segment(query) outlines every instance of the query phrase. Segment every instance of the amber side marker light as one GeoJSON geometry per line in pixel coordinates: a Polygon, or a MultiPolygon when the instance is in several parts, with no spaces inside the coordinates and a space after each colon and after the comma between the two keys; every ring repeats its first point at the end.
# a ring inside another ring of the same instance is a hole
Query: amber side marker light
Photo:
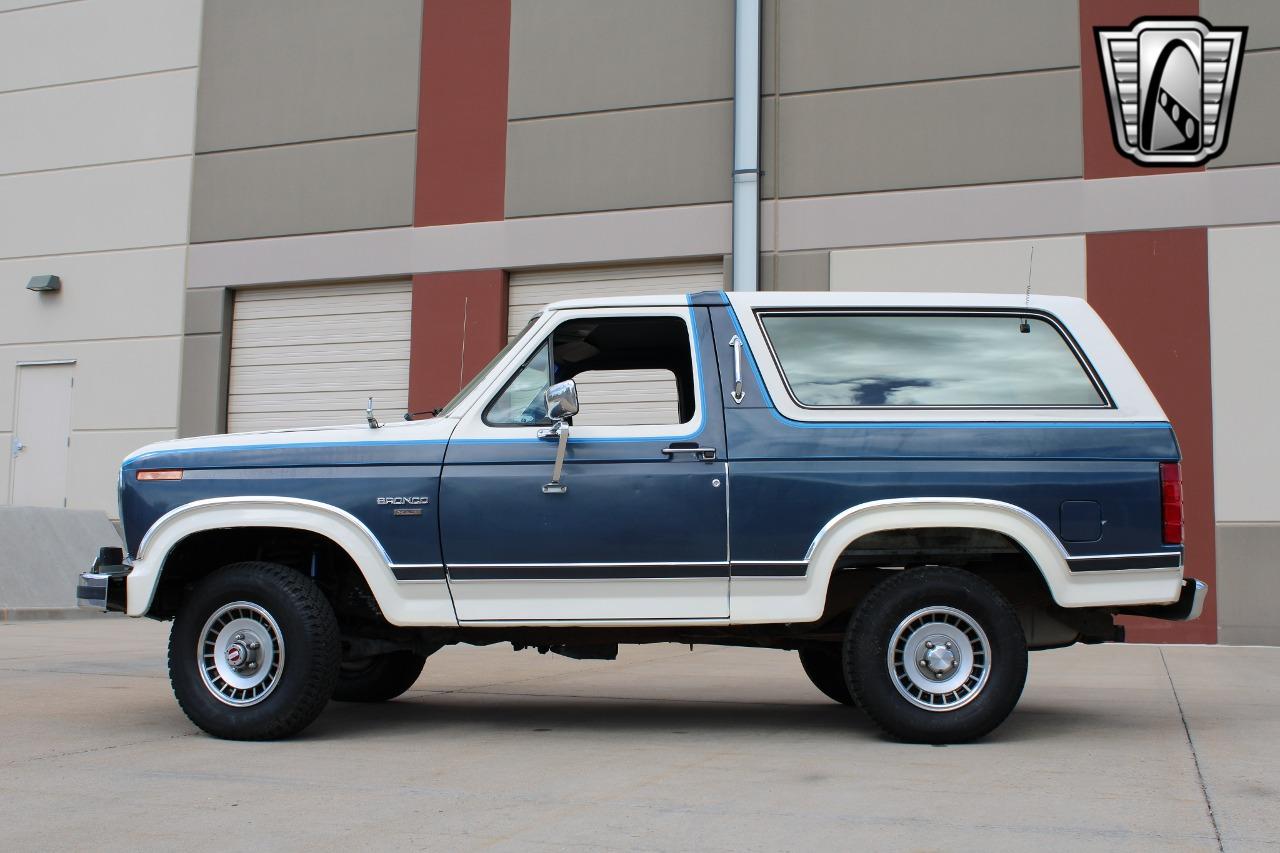
{"type": "Polygon", "coordinates": [[[153,469],[151,470],[138,470],[135,478],[139,481],[181,480],[183,476],[183,469],[153,469]]]}

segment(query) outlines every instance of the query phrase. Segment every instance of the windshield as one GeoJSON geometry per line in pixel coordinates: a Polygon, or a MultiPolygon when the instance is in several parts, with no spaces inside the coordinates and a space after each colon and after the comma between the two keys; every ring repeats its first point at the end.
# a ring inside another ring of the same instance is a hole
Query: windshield
{"type": "Polygon", "coordinates": [[[521,342],[541,316],[540,312],[532,317],[518,335],[513,338],[491,359],[489,363],[461,388],[457,394],[435,414],[439,417],[447,417],[451,415],[460,403],[464,399],[481,383],[516,345],[521,342]]]}

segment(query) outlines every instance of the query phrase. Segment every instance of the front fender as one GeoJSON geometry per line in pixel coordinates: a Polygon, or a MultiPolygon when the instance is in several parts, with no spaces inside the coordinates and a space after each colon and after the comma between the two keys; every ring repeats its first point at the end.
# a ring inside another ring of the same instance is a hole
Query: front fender
{"type": "Polygon", "coordinates": [[[407,626],[454,626],[458,625],[443,572],[439,580],[397,581],[395,569],[437,568],[441,566],[408,566],[393,564],[370,530],[350,513],[328,504],[304,499],[273,496],[216,498],[196,501],[177,507],[158,519],[141,541],[127,583],[127,615],[144,616],[150,609],[167,557],[180,542],[193,534],[208,530],[253,527],[285,528],[309,531],[328,538],[346,551],[363,575],[386,619],[393,624],[407,626]]]}

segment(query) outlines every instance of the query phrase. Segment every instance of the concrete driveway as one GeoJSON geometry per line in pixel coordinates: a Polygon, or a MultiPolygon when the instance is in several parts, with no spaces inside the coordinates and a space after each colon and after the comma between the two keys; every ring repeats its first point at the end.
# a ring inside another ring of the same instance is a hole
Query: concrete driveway
{"type": "Polygon", "coordinates": [[[1020,708],[1006,724],[982,744],[936,748],[888,743],[858,714],[829,702],[808,684],[793,653],[679,646],[625,647],[616,662],[580,662],[502,647],[447,649],[432,659],[417,687],[399,701],[380,706],[332,705],[304,735],[287,743],[226,743],[199,734],[175,705],[164,670],[168,624],[104,617],[100,619],[0,625],[0,825],[5,849],[366,850],[832,850],[1280,850],[1280,648],[1106,646],[1037,653],[1020,708]]]}

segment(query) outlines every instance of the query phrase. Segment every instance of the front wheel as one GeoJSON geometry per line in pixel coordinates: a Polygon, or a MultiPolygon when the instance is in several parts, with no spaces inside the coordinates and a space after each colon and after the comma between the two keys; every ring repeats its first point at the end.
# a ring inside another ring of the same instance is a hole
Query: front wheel
{"type": "Polygon", "coordinates": [[[204,578],[180,606],[169,638],[169,675],[180,706],[193,723],[215,737],[238,740],[263,740],[289,737],[311,724],[328,702],[337,681],[340,657],[340,638],[336,619],[329,603],[310,579],[284,566],[262,562],[245,562],[225,567],[204,578]]]}
{"type": "Polygon", "coordinates": [[[883,731],[900,740],[921,743],[952,743],[976,739],[990,732],[1011,713],[1021,694],[1027,674],[1027,648],[1021,624],[1012,606],[994,586],[972,573],[952,568],[930,567],[900,572],[874,588],[855,611],[845,636],[844,663],[853,697],[883,731]]]}

